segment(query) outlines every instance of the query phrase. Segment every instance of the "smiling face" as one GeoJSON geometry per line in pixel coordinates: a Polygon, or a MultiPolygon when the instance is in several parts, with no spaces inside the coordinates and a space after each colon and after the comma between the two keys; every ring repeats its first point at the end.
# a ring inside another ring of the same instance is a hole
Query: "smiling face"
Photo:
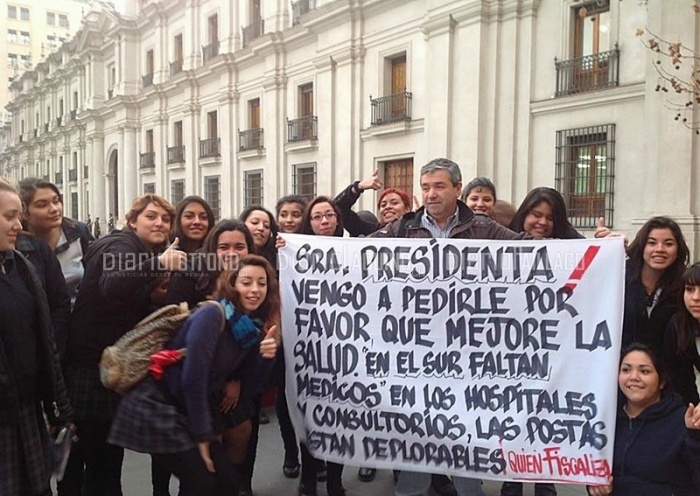
{"type": "Polygon", "coordinates": [[[495,200],[493,193],[490,189],[482,187],[475,187],[467,195],[465,202],[470,208],[473,211],[490,217],[494,208],[495,200]]]}
{"type": "Polygon", "coordinates": [[[644,264],[650,269],[657,271],[662,271],[666,269],[676,261],[678,254],[678,244],[670,228],[657,228],[651,230],[647,239],[643,252],[643,256],[644,264]]]}
{"type": "Polygon", "coordinates": [[[620,367],[618,379],[619,387],[627,399],[628,408],[628,412],[632,410],[638,413],[660,400],[662,384],[658,373],[649,355],[642,351],[630,351],[623,359],[620,367]]]}
{"type": "Polygon", "coordinates": [[[449,173],[445,170],[437,170],[422,175],[421,179],[422,201],[428,214],[438,222],[446,222],[448,218],[454,214],[457,207],[457,203],[461,190],[461,181],[453,186],[449,173]]]}
{"type": "Polygon", "coordinates": [[[200,241],[204,239],[208,231],[210,219],[204,207],[198,202],[191,202],[185,206],[180,218],[180,222],[183,234],[190,240],[200,241]]]}
{"type": "Polygon", "coordinates": [[[222,270],[230,270],[234,269],[241,258],[249,254],[244,233],[237,230],[231,231],[223,231],[219,236],[217,241],[216,252],[219,260],[222,265],[222,270]]]}
{"type": "Polygon", "coordinates": [[[523,230],[529,235],[541,237],[550,237],[554,229],[553,213],[551,205],[545,201],[541,201],[530,209],[523,222],[523,230]]]}
{"type": "Polygon", "coordinates": [[[379,204],[379,219],[381,224],[387,224],[403,216],[406,212],[407,208],[398,194],[394,193],[386,193],[379,204]]]}
{"type": "Polygon", "coordinates": [[[267,275],[264,267],[248,265],[241,268],[236,279],[234,287],[238,294],[238,304],[242,312],[250,314],[259,308],[265,300],[267,293],[267,275]]]}
{"type": "Polygon", "coordinates": [[[253,210],[248,216],[245,221],[245,223],[253,237],[254,243],[257,248],[263,247],[268,241],[271,235],[270,218],[266,212],[258,210],[253,210]]]}
{"type": "Polygon", "coordinates": [[[22,228],[21,221],[22,208],[20,199],[17,193],[7,191],[0,191],[0,252],[8,251],[15,248],[17,237],[22,228]]]}
{"type": "Polygon", "coordinates": [[[288,202],[290,203],[285,203],[279,208],[278,221],[280,231],[286,233],[298,233],[301,227],[303,214],[303,207],[301,204],[294,202],[288,202]]]}
{"type": "Polygon", "coordinates": [[[131,228],[144,243],[150,249],[167,241],[171,226],[171,216],[165,209],[154,203],[149,203],[146,207],[137,217],[135,221],[131,224],[131,228]]]}
{"type": "Polygon", "coordinates": [[[60,195],[50,188],[38,188],[35,193],[30,204],[28,205],[24,214],[24,218],[28,225],[29,229],[34,232],[44,232],[61,226],[63,217],[63,205],[60,195]]]}
{"type": "Polygon", "coordinates": [[[327,202],[319,202],[313,206],[310,212],[310,224],[314,234],[325,236],[333,236],[338,225],[337,215],[331,204],[327,202]]]}

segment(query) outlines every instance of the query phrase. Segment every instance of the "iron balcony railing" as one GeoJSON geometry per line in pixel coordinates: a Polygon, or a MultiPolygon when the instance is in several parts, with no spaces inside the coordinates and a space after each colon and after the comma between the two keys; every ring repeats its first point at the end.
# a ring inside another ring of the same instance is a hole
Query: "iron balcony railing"
{"type": "Polygon", "coordinates": [[[183,59],[179,59],[174,61],[170,62],[170,75],[173,76],[183,71],[183,59]]]}
{"type": "Polygon", "coordinates": [[[49,132],[49,122],[46,122],[44,125],[44,132],[47,133],[49,132]]]}
{"type": "Polygon", "coordinates": [[[152,152],[145,152],[140,154],[140,169],[149,169],[155,167],[155,152],[151,151],[152,152]]]}
{"type": "Polygon", "coordinates": [[[21,134],[19,134],[18,139],[19,139],[19,143],[22,143],[23,141],[23,135],[21,134]]]}
{"type": "Polygon", "coordinates": [[[60,116],[56,118],[56,125],[57,127],[61,127],[62,125],[62,116],[60,116]]]}
{"type": "Polygon", "coordinates": [[[74,109],[70,111],[70,119],[72,120],[76,120],[77,114],[77,109],[74,109]]]}
{"type": "Polygon", "coordinates": [[[112,89],[108,89],[107,91],[107,95],[108,99],[109,99],[113,98],[114,94],[114,90],[112,89]]]}
{"type": "Polygon", "coordinates": [[[370,97],[371,107],[371,126],[378,126],[398,122],[411,120],[412,104],[412,93],[405,91],[403,92],[377,98],[370,97]]]}
{"type": "Polygon", "coordinates": [[[149,86],[153,85],[153,81],[154,75],[153,73],[149,73],[142,76],[142,87],[145,88],[149,86]]]}
{"type": "Polygon", "coordinates": [[[202,52],[203,62],[206,63],[215,57],[219,54],[219,50],[220,42],[216,41],[202,47],[202,52]]]}
{"type": "Polygon", "coordinates": [[[263,135],[264,137],[264,132],[262,128],[256,128],[248,130],[239,131],[239,150],[241,151],[257,149],[262,149],[264,146],[263,135]]]}
{"type": "Polygon", "coordinates": [[[216,157],[220,156],[220,138],[214,137],[200,140],[200,152],[199,154],[200,158],[212,157],[216,157]]]}
{"type": "Polygon", "coordinates": [[[315,8],[315,0],[299,0],[295,2],[292,2],[292,24],[295,25],[299,24],[301,21],[301,17],[309,12],[315,8]]]}
{"type": "Polygon", "coordinates": [[[167,163],[169,164],[176,163],[180,163],[184,162],[185,152],[185,145],[177,145],[179,146],[167,147],[167,163]]]}
{"type": "Polygon", "coordinates": [[[77,169],[69,169],[68,173],[70,182],[76,182],[78,177],[78,173],[77,169]]]}
{"type": "Polygon", "coordinates": [[[242,43],[243,47],[247,46],[251,41],[260,37],[264,34],[264,20],[261,19],[254,22],[249,25],[242,28],[242,43]]]}
{"type": "Polygon", "coordinates": [[[288,129],[288,142],[292,142],[306,140],[317,140],[317,116],[309,116],[291,120],[287,119],[288,129]]]}
{"type": "Polygon", "coordinates": [[[619,61],[620,51],[616,43],[614,50],[599,53],[564,61],[560,61],[555,58],[556,78],[556,97],[577,94],[619,86],[619,61]]]}
{"type": "Polygon", "coordinates": [[[33,133],[34,138],[38,137],[38,128],[34,128],[33,133]]]}

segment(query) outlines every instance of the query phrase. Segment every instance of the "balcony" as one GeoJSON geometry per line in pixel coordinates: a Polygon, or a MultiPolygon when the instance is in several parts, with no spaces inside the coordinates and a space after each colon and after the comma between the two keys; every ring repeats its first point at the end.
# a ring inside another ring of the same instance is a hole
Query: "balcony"
{"type": "Polygon", "coordinates": [[[220,157],[220,138],[216,137],[200,140],[199,158],[214,157],[220,157]]]}
{"type": "Polygon", "coordinates": [[[78,178],[78,173],[77,168],[75,169],[69,169],[68,173],[69,177],[69,182],[76,182],[78,178]]]}
{"type": "Polygon", "coordinates": [[[107,90],[107,98],[109,99],[113,98],[114,94],[114,90],[110,88],[110,89],[107,90]]]}
{"type": "Polygon", "coordinates": [[[295,142],[305,140],[317,140],[317,116],[309,116],[291,120],[287,119],[288,131],[288,142],[295,142]]]}
{"type": "Polygon", "coordinates": [[[616,43],[614,50],[585,56],[566,61],[558,61],[555,57],[556,79],[556,97],[571,95],[611,88],[619,86],[619,61],[620,51],[616,43]]]}
{"type": "Polygon", "coordinates": [[[36,138],[38,137],[38,128],[34,128],[33,133],[33,137],[36,138]]]}
{"type": "Polygon", "coordinates": [[[44,133],[48,133],[49,131],[49,124],[48,122],[44,124],[44,133]]]}
{"type": "Polygon", "coordinates": [[[18,139],[20,144],[21,143],[23,142],[23,134],[19,134],[18,139]]]}
{"type": "Polygon", "coordinates": [[[55,178],[54,183],[57,185],[61,185],[63,182],[63,172],[56,172],[55,174],[55,178]]]}
{"type": "Polygon", "coordinates": [[[155,152],[145,152],[140,154],[140,169],[151,169],[155,168],[155,152]]]}
{"type": "Polygon", "coordinates": [[[403,92],[377,98],[370,97],[371,107],[371,126],[377,126],[411,120],[412,92],[403,92]]]}
{"type": "Polygon", "coordinates": [[[73,121],[75,121],[77,117],[77,109],[74,109],[70,111],[70,119],[73,121]]]}
{"type": "Polygon", "coordinates": [[[242,46],[246,47],[251,41],[260,37],[264,34],[264,20],[260,19],[260,20],[254,22],[249,25],[242,28],[242,46]]]}
{"type": "Polygon", "coordinates": [[[185,145],[177,145],[179,146],[167,147],[167,164],[179,163],[183,163],[185,160],[185,145]]]}
{"type": "Polygon", "coordinates": [[[315,0],[300,0],[292,3],[292,26],[299,24],[301,21],[301,17],[309,12],[315,8],[315,0]]]}
{"type": "Polygon", "coordinates": [[[62,125],[62,116],[60,116],[56,118],[56,127],[61,127],[62,125]]]}
{"type": "Polygon", "coordinates": [[[202,53],[203,61],[205,64],[210,60],[217,56],[219,52],[220,41],[216,41],[202,47],[202,53]]]}
{"type": "Polygon", "coordinates": [[[171,77],[183,71],[183,59],[179,59],[172,62],[170,62],[170,75],[171,77]]]}
{"type": "Polygon", "coordinates": [[[154,75],[152,72],[142,76],[142,88],[145,88],[150,86],[153,85],[153,79],[154,75]]]}
{"type": "Polygon", "coordinates": [[[239,150],[241,151],[258,149],[262,149],[264,146],[264,139],[263,141],[264,132],[262,128],[257,128],[243,131],[239,131],[239,150]]]}

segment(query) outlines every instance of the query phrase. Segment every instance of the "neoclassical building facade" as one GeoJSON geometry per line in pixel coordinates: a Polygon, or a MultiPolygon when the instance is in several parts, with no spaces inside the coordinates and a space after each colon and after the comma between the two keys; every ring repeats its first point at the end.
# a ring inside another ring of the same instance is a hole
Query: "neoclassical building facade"
{"type": "MultiPolygon", "coordinates": [[[[565,196],[573,223],[586,232],[601,215],[612,228],[632,234],[652,214],[666,214],[677,218],[696,253],[700,247],[698,148],[692,131],[675,121],[666,107],[667,93],[657,92],[656,57],[636,34],[640,26],[662,38],[684,40],[691,48],[699,33],[698,16],[683,2],[596,0],[245,0],[131,0],[125,13],[103,8],[90,10],[74,38],[11,85],[10,128],[0,160],[0,174],[18,179],[30,175],[46,177],[62,188],[67,214],[78,218],[123,216],[134,196],[153,190],[174,202],[191,193],[205,196],[219,216],[235,216],[248,204],[261,203],[271,208],[283,194],[333,194],[378,168],[386,184],[419,192],[419,167],[434,157],[447,156],[461,165],[465,182],[475,176],[489,176],[497,186],[499,197],[518,204],[533,186],[554,186],[565,196]]],[[[366,193],[360,207],[373,209],[376,196],[366,193]]]]}

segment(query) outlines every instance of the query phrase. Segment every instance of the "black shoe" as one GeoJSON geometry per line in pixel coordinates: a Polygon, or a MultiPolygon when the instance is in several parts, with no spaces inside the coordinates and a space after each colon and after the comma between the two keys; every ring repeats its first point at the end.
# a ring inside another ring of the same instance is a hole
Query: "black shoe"
{"type": "Polygon", "coordinates": [[[431,486],[434,491],[441,496],[457,496],[457,492],[451,479],[445,475],[441,474],[432,474],[431,481],[431,486]]]}
{"type": "Polygon", "coordinates": [[[318,463],[317,468],[317,481],[320,482],[326,482],[327,480],[327,470],[325,461],[319,460],[316,462],[318,463]]]}
{"type": "Polygon", "coordinates": [[[376,476],[376,469],[372,468],[365,468],[363,467],[358,469],[358,479],[362,482],[370,482],[374,480],[376,476]]]}
{"type": "Polygon", "coordinates": [[[536,483],[535,486],[534,496],[556,496],[557,492],[554,484],[548,483],[536,483]]]}
{"type": "Polygon", "coordinates": [[[327,492],[328,496],[346,496],[346,492],[344,488],[345,487],[340,486],[339,488],[333,488],[327,487],[327,492]]]}
{"type": "Polygon", "coordinates": [[[518,482],[504,482],[501,488],[500,496],[523,496],[523,484],[518,482]]]}
{"type": "Polygon", "coordinates": [[[308,487],[303,484],[300,484],[298,490],[298,496],[317,496],[317,492],[316,487],[308,487]]]}
{"type": "Polygon", "coordinates": [[[259,423],[262,425],[268,424],[270,423],[270,419],[268,415],[263,411],[261,411],[259,417],[259,423]]]}
{"type": "Polygon", "coordinates": [[[293,479],[298,477],[300,473],[300,466],[298,462],[293,461],[291,462],[285,462],[283,466],[283,473],[285,477],[293,479]]]}

